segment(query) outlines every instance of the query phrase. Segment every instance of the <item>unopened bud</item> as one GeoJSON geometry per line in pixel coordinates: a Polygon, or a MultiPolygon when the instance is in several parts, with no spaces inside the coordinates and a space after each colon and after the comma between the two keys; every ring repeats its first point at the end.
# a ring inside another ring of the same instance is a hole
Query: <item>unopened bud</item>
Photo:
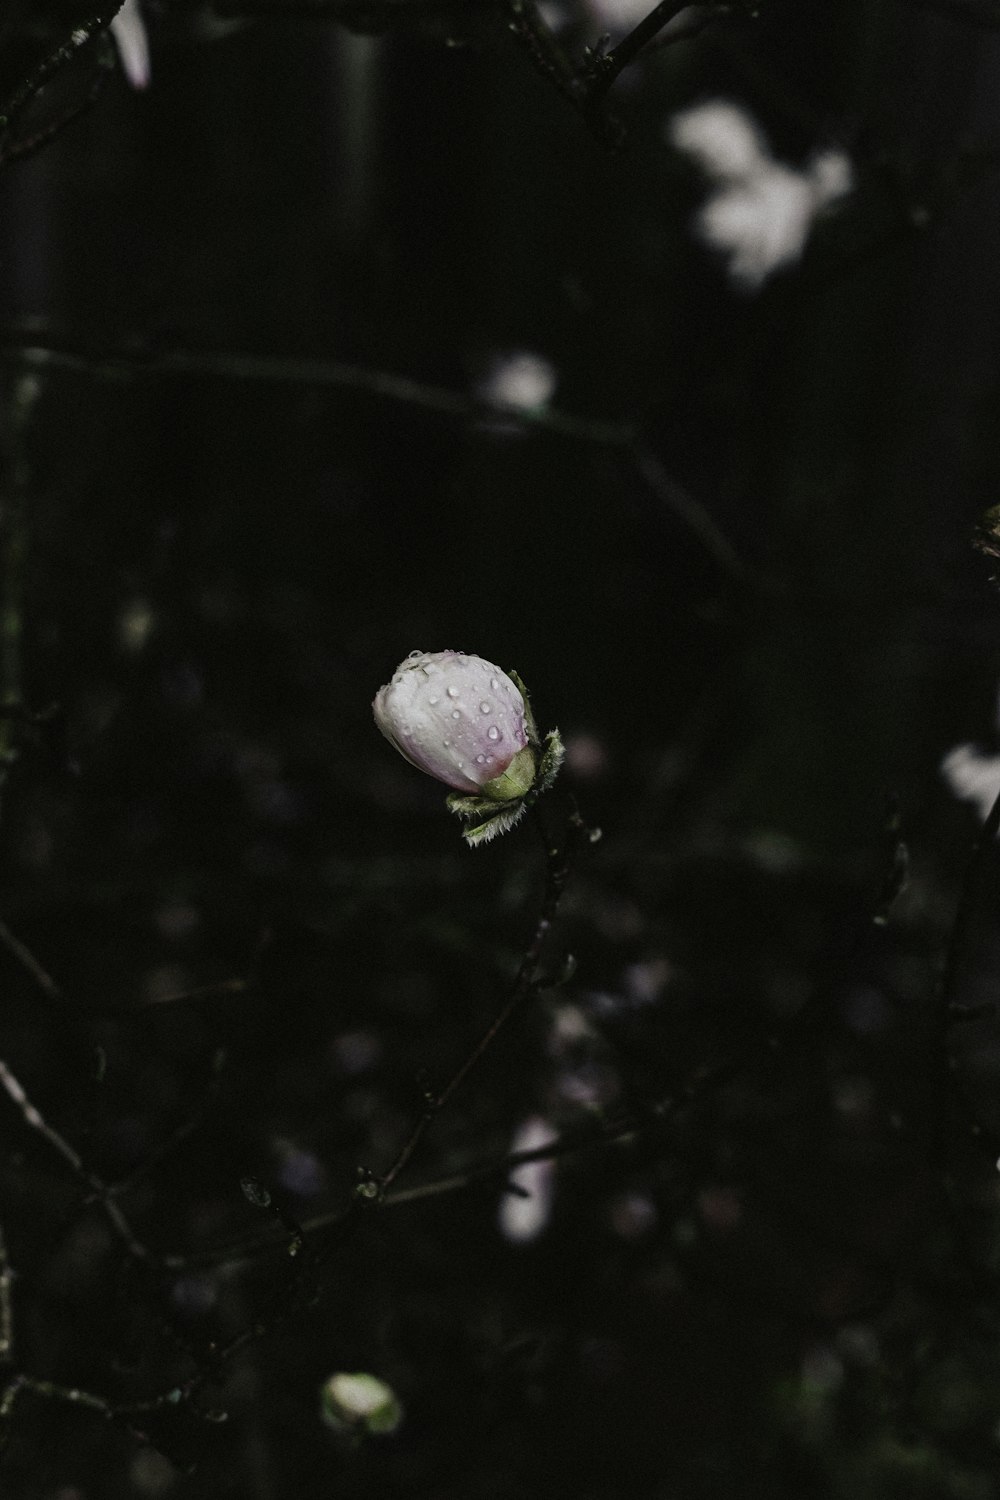
{"type": "Polygon", "coordinates": [[[403,1407],[391,1387],[370,1373],[334,1373],[323,1385],[321,1391],[321,1413],[324,1421],[337,1432],[348,1436],[389,1435],[397,1429],[403,1419],[403,1407]]]}

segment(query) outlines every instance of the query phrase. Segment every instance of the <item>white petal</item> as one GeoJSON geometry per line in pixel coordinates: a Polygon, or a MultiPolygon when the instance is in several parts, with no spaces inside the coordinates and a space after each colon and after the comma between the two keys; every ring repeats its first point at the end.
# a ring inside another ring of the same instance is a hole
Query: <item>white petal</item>
{"type": "Polygon", "coordinates": [[[148,39],[138,0],[125,0],[124,5],[110,23],[112,32],[123,70],[131,86],[137,89],[145,89],[150,81],[150,61],[148,39]]]}
{"type": "Polygon", "coordinates": [[[984,822],[1000,792],[1000,756],[982,754],[971,743],[957,746],[945,756],[941,766],[941,771],[955,797],[974,803],[979,816],[984,822]]]}
{"type": "MultiPolygon", "coordinates": [[[[550,1217],[554,1182],[555,1163],[551,1158],[520,1165],[511,1173],[510,1181],[528,1195],[522,1197],[520,1193],[506,1193],[499,1204],[499,1228],[504,1237],[515,1243],[528,1243],[541,1233],[550,1217]]],[[[512,1153],[541,1149],[556,1139],[557,1133],[552,1125],[540,1116],[532,1116],[522,1122],[515,1133],[511,1146],[512,1153]]]]}

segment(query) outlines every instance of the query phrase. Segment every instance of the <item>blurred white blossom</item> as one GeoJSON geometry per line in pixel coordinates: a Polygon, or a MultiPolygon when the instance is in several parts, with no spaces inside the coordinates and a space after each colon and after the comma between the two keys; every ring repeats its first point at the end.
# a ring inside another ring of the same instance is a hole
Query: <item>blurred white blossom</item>
{"type": "Polygon", "coordinates": [[[681,112],[671,118],[667,125],[668,140],[676,149],[692,157],[696,165],[710,178],[718,183],[743,181],[764,169],[772,161],[766,139],[756,122],[743,109],[722,99],[708,102],[681,112]]]}
{"type": "MultiPolygon", "coordinates": [[[[954,747],[944,758],[940,767],[942,775],[955,796],[974,805],[981,820],[985,821],[1000,791],[1000,754],[990,754],[971,742],[954,747]]],[[[1000,732],[1000,694],[993,717],[995,728],[1000,732]]]]}
{"type": "Polygon", "coordinates": [[[126,0],[110,24],[112,33],[123,71],[132,88],[145,89],[150,81],[150,59],[147,32],[138,0],[126,0]]]}
{"type": "MultiPolygon", "coordinates": [[[[509,1180],[519,1192],[504,1192],[499,1209],[499,1228],[504,1237],[513,1243],[525,1243],[537,1238],[549,1220],[554,1184],[554,1161],[550,1158],[520,1165],[511,1172],[509,1180]]],[[[510,1148],[511,1154],[542,1149],[556,1139],[556,1132],[551,1124],[540,1116],[532,1116],[522,1122],[515,1132],[510,1148]]]]}
{"type": "Polygon", "coordinates": [[[849,159],[840,151],[830,150],[816,156],[805,170],[798,171],[774,158],[762,129],[744,110],[724,100],[714,100],[681,112],[667,122],[666,135],[671,144],[694,161],[714,187],[695,219],[695,231],[701,241],[727,258],[729,275],[735,284],[750,292],[758,289],[773,272],[799,261],[816,217],[851,190],[852,171],[849,159]]]}
{"type": "Polygon", "coordinates": [[[551,363],[539,355],[524,350],[497,356],[477,388],[477,394],[484,403],[501,409],[517,411],[532,411],[545,407],[553,396],[557,383],[556,373],[551,363]]]}
{"type": "Polygon", "coordinates": [[[985,753],[972,744],[965,744],[954,747],[943,759],[941,771],[953,794],[960,799],[973,803],[981,820],[985,821],[1000,791],[1000,756],[985,753]]]}
{"type": "Polygon", "coordinates": [[[337,1432],[364,1435],[388,1435],[395,1431],[403,1420],[403,1408],[394,1390],[386,1383],[368,1372],[339,1372],[330,1376],[321,1388],[321,1415],[324,1421],[337,1432]]]}

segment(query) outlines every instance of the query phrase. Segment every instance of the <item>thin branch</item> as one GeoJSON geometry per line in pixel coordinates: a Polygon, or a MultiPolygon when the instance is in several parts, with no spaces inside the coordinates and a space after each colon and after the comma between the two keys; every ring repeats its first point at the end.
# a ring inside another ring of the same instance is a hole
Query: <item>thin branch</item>
{"type": "Polygon", "coordinates": [[[11,931],[7,924],[0,920],[0,942],[31,977],[46,999],[59,1005],[64,1005],[68,1002],[65,993],[25,944],[11,931]]]}
{"type": "Polygon", "coordinates": [[[152,1149],[128,1176],[107,1186],[109,1196],[117,1197],[126,1196],[145,1180],[186,1141],[192,1136],[202,1123],[211,1105],[220,1093],[222,1071],[226,1060],[225,1050],[220,1049],[213,1058],[211,1076],[199,1100],[191,1112],[158,1147],[152,1149]]]}
{"type": "Polygon", "coordinates": [[[637,439],[627,447],[629,455],[647,485],[678,517],[723,571],[742,582],[748,579],[748,570],[707,509],[668,474],[659,458],[643,443],[637,439]]]}
{"type": "Polygon", "coordinates": [[[18,152],[10,140],[11,133],[19,116],[51,78],[74,60],[79,51],[108,29],[112,20],[121,8],[125,0],[104,0],[90,17],[80,22],[65,41],[41,60],[0,108],[0,165],[18,152]]]}
{"type": "Polygon", "coordinates": [[[536,430],[574,441],[589,442],[623,454],[656,496],[694,536],[723,571],[745,583],[762,584],[750,572],[704,506],[673,480],[642,437],[639,422],[585,417],[547,407],[524,409],[499,407],[468,394],[389,372],[327,359],[306,359],[183,350],[163,352],[118,350],[102,356],[35,343],[19,343],[10,333],[0,336],[0,349],[6,343],[15,359],[39,370],[56,370],[110,381],[179,376],[334,388],[356,391],[469,422],[502,414],[504,421],[528,431],[536,430]]]}
{"type": "Polygon", "coordinates": [[[978,835],[965,871],[953,920],[935,986],[930,1031],[930,1062],[932,1091],[937,1103],[932,1124],[934,1142],[943,1162],[946,1158],[946,1108],[949,1099],[957,1100],[967,1117],[971,1136],[978,1149],[996,1166],[1000,1168],[1000,1134],[984,1125],[957,1073],[949,1046],[948,1033],[954,1021],[969,1019],[968,1012],[956,1002],[955,996],[960,969],[975,911],[982,874],[989,852],[995,848],[1000,827],[1000,797],[998,793],[978,835]]]}
{"type": "Polygon", "coordinates": [[[660,0],[659,4],[609,52],[595,55],[593,59],[594,74],[588,89],[588,108],[592,109],[601,103],[619,76],[672,19],[690,6],[690,0],[660,0]]]}
{"type": "Polygon", "coordinates": [[[979,29],[989,30],[1000,29],[1000,5],[994,0],[909,0],[909,4],[915,8],[932,10],[951,16],[955,19],[979,29]]]}
{"type": "Polygon", "coordinates": [[[633,423],[580,417],[549,408],[520,409],[498,406],[476,396],[389,372],[329,359],[301,358],[175,349],[161,353],[145,350],[116,350],[101,356],[53,346],[20,342],[8,332],[0,335],[0,345],[9,348],[18,361],[36,369],[84,374],[91,378],[113,381],[170,376],[219,378],[240,381],[338,388],[365,393],[456,418],[471,420],[502,415],[504,420],[527,429],[540,429],[571,438],[620,445],[634,437],[633,423]]]}
{"type": "Polygon", "coordinates": [[[500,0],[210,0],[210,10],[222,18],[261,16],[282,17],[293,16],[338,21],[358,29],[385,30],[411,22],[419,22],[437,18],[460,17],[472,9],[486,11],[496,8],[500,0]]]}
{"type": "Polygon", "coordinates": [[[0,1227],[0,1366],[10,1364],[13,1358],[13,1320],[12,1297],[13,1271],[10,1264],[6,1238],[2,1227],[0,1227]]]}
{"type": "Polygon", "coordinates": [[[587,84],[581,71],[573,61],[541,14],[534,0],[508,0],[509,29],[526,48],[537,70],[555,83],[556,87],[579,109],[585,109],[588,93],[587,84]]]}
{"type": "Polygon", "coordinates": [[[80,99],[37,131],[26,137],[11,140],[0,146],[0,168],[11,162],[29,158],[48,145],[69,127],[87,114],[97,103],[114,71],[113,55],[109,50],[99,59],[98,70],[88,88],[80,99]]]}
{"type": "Polygon", "coordinates": [[[151,1253],[136,1237],[124,1214],[113,1200],[112,1190],[102,1179],[88,1169],[77,1151],[56,1129],[49,1124],[28,1097],[22,1085],[4,1061],[0,1060],[0,1085],[22,1116],[26,1124],[44,1138],[51,1148],[68,1166],[81,1185],[88,1190],[88,1200],[98,1204],[115,1233],[130,1255],[138,1262],[148,1265],[152,1260],[151,1253]]]}
{"type": "MultiPolygon", "coordinates": [[[[425,1108],[387,1172],[375,1181],[374,1185],[378,1198],[382,1198],[407,1164],[431,1123],[459,1089],[509,1021],[537,988],[537,971],[543,948],[555,917],[576,856],[589,833],[575,809],[569,815],[562,845],[555,846],[547,839],[540,819],[537,825],[546,844],[546,882],[540,912],[532,939],[520,964],[510,996],[479,1040],[445,1086],[436,1094],[428,1097],[425,1108]]],[[[537,809],[532,811],[538,820],[537,809]]]]}
{"type": "MultiPolygon", "coordinates": [[[[671,1121],[685,1108],[711,1089],[731,1078],[737,1070],[735,1064],[728,1062],[700,1069],[684,1088],[675,1095],[644,1111],[631,1113],[595,1129],[591,1126],[560,1136],[540,1147],[513,1153],[491,1161],[477,1163],[460,1172],[388,1194],[384,1197],[382,1207],[395,1207],[463,1190],[483,1181],[506,1178],[516,1167],[536,1162],[550,1160],[598,1147],[643,1136],[671,1121]]],[[[314,1227],[314,1221],[308,1221],[302,1226],[307,1232],[314,1227]]]]}
{"type": "Polygon", "coordinates": [[[936,983],[935,996],[935,1017],[939,1033],[944,1036],[950,1024],[950,1011],[954,998],[960,963],[975,910],[977,895],[982,872],[989,851],[995,846],[1000,826],[1000,794],[997,795],[977,837],[963,878],[955,913],[936,983]]]}

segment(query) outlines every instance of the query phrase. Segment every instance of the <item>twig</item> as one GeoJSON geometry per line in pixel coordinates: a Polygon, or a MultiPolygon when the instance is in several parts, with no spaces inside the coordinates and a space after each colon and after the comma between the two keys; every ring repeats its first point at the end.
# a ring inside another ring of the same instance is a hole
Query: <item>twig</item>
{"type": "Polygon", "coordinates": [[[1000,824],[1000,797],[998,793],[980,831],[964,874],[955,913],[935,987],[931,1020],[930,1059],[933,1092],[938,1102],[933,1121],[933,1132],[939,1154],[945,1157],[946,1106],[948,1098],[957,1098],[969,1118],[972,1137],[979,1148],[995,1166],[1000,1166],[1000,1135],[984,1126],[955,1070],[948,1042],[948,1032],[953,1021],[967,1018],[964,1008],[956,1004],[955,993],[961,961],[974,914],[980,880],[989,850],[995,847],[1000,824]]]}
{"type": "Polygon", "coordinates": [[[9,334],[0,336],[0,348],[6,342],[18,359],[34,368],[84,374],[92,378],[115,380],[169,376],[189,376],[336,388],[357,391],[461,420],[473,421],[502,412],[504,420],[527,431],[537,430],[570,440],[588,442],[621,453],[655,495],[694,536],[720,568],[735,578],[762,588],[763,580],[753,577],[705,507],[672,479],[642,437],[639,422],[585,417],[547,407],[526,410],[498,407],[471,395],[388,372],[326,359],[304,359],[184,350],[162,352],[117,350],[102,357],[35,343],[20,344],[9,334]]]}
{"type": "Polygon", "coordinates": [[[588,109],[592,110],[601,104],[616,80],[624,70],[673,18],[689,7],[690,0],[660,0],[653,10],[609,52],[594,55],[592,60],[593,74],[588,90],[588,109]]]}
{"type": "Polygon", "coordinates": [[[910,5],[915,8],[932,10],[951,16],[976,28],[987,30],[1000,29],[1000,5],[994,0],[909,0],[910,5]]]}
{"type": "Polygon", "coordinates": [[[461,1086],[510,1019],[535,990],[537,983],[536,971],[547,936],[554,920],[576,855],[589,832],[574,807],[568,818],[566,832],[561,846],[552,846],[536,809],[532,811],[546,847],[546,883],[541,908],[533,936],[519,967],[511,994],[483,1035],[445,1086],[436,1094],[428,1096],[425,1108],[387,1172],[373,1182],[376,1195],[381,1200],[409,1161],[431,1123],[461,1086]]]}
{"type": "Polygon", "coordinates": [[[98,1204],[115,1233],[132,1258],[141,1264],[149,1264],[153,1258],[150,1252],[137,1238],[123,1213],[113,1199],[113,1192],[102,1179],[88,1169],[74,1147],[53,1127],[48,1123],[30,1100],[21,1084],[4,1061],[0,1060],[0,1085],[21,1114],[26,1124],[40,1134],[69,1167],[82,1186],[89,1190],[90,1200],[98,1204]]]}
{"type": "Polygon", "coordinates": [[[221,17],[284,16],[309,17],[324,20],[334,20],[359,29],[386,30],[409,21],[420,22],[430,18],[462,15],[471,9],[488,10],[496,8],[499,0],[210,0],[210,9],[221,17]]]}
{"type": "MultiPolygon", "coordinates": [[[[22,152],[28,143],[22,143],[20,148],[10,140],[11,132],[19,116],[52,77],[72,61],[80,50],[108,28],[125,0],[99,0],[94,13],[75,27],[68,39],[41,60],[0,108],[0,165],[22,152]]],[[[69,120],[65,119],[57,123],[60,130],[69,120]]]]}
{"type": "Polygon", "coordinates": [[[12,1292],[13,1274],[10,1264],[5,1234],[0,1226],[0,1366],[9,1364],[13,1357],[13,1325],[12,1292]]]}
{"type": "Polygon", "coordinates": [[[534,0],[508,0],[509,26],[511,31],[525,46],[537,70],[554,82],[557,88],[581,111],[586,107],[588,91],[585,79],[542,16],[534,0]]]}
{"type": "Polygon", "coordinates": [[[92,82],[82,97],[39,130],[26,137],[17,139],[0,146],[0,168],[11,162],[27,159],[49,144],[67,128],[87,114],[99,100],[109,79],[113,74],[113,54],[109,51],[99,59],[98,70],[92,82]]]}
{"type": "Polygon", "coordinates": [[[734,578],[744,582],[749,572],[733,547],[704,506],[672,479],[657,456],[643,443],[637,439],[629,445],[628,453],[646,484],[678,517],[722,570],[734,578]]]}
{"type": "Polygon", "coordinates": [[[961,958],[974,912],[979,880],[988,853],[995,844],[1000,826],[1000,794],[997,795],[976,840],[963,879],[955,914],[937,979],[935,993],[935,1017],[939,1033],[943,1035],[948,1029],[961,958]]]}
{"type": "Polygon", "coordinates": [[[7,924],[0,920],[0,945],[5,947],[36,983],[37,987],[48,1000],[61,1005],[66,1003],[67,997],[62,989],[23,942],[11,931],[7,924]]]}
{"type": "Polygon", "coordinates": [[[149,1177],[162,1162],[167,1159],[198,1129],[220,1089],[222,1071],[226,1060],[226,1053],[221,1048],[213,1058],[211,1077],[198,1102],[187,1119],[183,1120],[161,1144],[149,1152],[138,1166],[126,1177],[107,1186],[109,1196],[118,1197],[125,1196],[149,1177]]]}
{"type": "Polygon", "coordinates": [[[36,369],[81,373],[95,379],[132,380],[142,377],[177,376],[220,378],[239,381],[340,388],[357,391],[457,418],[474,419],[501,414],[505,420],[528,429],[541,429],[571,438],[611,444],[623,444],[635,436],[633,423],[581,417],[546,407],[527,410],[498,406],[473,395],[416,380],[406,376],[330,359],[302,358],[177,349],[160,352],[145,349],[113,350],[101,356],[39,343],[22,343],[8,331],[0,335],[0,347],[8,347],[20,362],[36,369]]]}

